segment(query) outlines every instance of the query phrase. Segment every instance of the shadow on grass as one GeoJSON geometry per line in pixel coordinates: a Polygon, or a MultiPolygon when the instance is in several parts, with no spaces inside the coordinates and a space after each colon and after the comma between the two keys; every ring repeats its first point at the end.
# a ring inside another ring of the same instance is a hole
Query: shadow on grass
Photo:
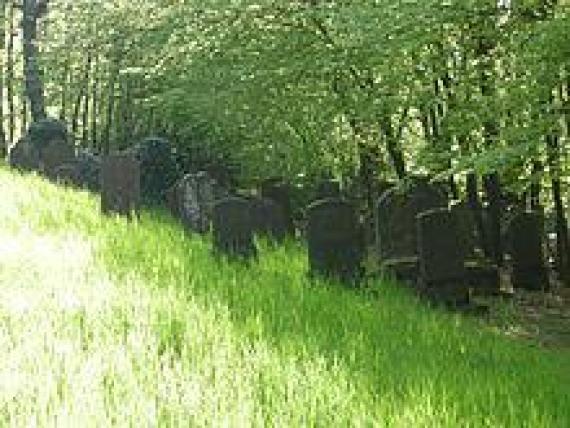
{"type": "Polygon", "coordinates": [[[459,415],[476,415],[482,421],[489,412],[508,424],[528,417],[530,401],[554,423],[570,419],[570,400],[566,386],[570,383],[570,360],[567,355],[560,355],[490,333],[475,321],[424,306],[405,289],[389,282],[370,281],[362,290],[349,289],[331,281],[308,280],[306,252],[301,244],[291,241],[277,247],[262,242],[259,261],[246,264],[217,259],[212,256],[210,239],[188,234],[163,211],[155,210],[144,213],[140,223],[111,222],[102,239],[99,253],[105,266],[119,276],[135,272],[158,287],[170,285],[186,290],[207,305],[220,303],[227,306],[236,329],[251,340],[262,340],[284,356],[324,356],[331,365],[340,364],[350,373],[354,382],[361,384],[378,399],[385,396],[406,401],[412,391],[422,390],[429,394],[434,406],[448,406],[452,402],[459,415]]]}

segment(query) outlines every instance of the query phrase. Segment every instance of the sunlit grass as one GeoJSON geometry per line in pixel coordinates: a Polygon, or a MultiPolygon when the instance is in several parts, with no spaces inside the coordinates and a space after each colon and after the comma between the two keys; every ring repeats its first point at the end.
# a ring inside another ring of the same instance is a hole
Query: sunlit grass
{"type": "Polygon", "coordinates": [[[371,284],[374,293],[344,289],[334,284],[307,282],[304,248],[294,242],[278,248],[263,247],[259,261],[247,267],[213,259],[209,240],[186,235],[164,212],[145,213],[139,223],[99,216],[97,199],[86,193],[56,188],[35,177],[0,171],[0,425],[27,426],[157,426],[453,426],[568,426],[570,422],[570,354],[536,348],[495,334],[475,321],[428,309],[394,284],[371,284]]]}

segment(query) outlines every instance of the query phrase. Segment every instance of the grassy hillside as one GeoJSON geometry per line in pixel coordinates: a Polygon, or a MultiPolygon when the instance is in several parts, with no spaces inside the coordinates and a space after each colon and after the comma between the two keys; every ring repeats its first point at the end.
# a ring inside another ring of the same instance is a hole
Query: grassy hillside
{"type": "Polygon", "coordinates": [[[86,193],[57,188],[37,178],[15,174],[0,168],[0,415],[0,425],[107,426],[111,425],[218,426],[458,426],[567,427],[570,423],[570,353],[550,351],[504,337],[477,321],[428,309],[394,284],[373,284],[374,293],[354,292],[329,283],[310,284],[306,278],[305,250],[294,242],[279,248],[263,247],[259,262],[246,266],[217,262],[211,257],[209,240],[187,235],[165,213],[145,213],[138,224],[99,216],[97,199],[86,193]]]}

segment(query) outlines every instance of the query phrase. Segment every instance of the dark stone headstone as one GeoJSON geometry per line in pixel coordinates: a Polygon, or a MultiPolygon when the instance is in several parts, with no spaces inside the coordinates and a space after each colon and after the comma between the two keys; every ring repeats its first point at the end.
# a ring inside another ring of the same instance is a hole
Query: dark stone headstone
{"type": "Polygon", "coordinates": [[[436,208],[447,207],[447,200],[437,188],[422,180],[406,188],[393,188],[385,192],[383,196],[378,200],[376,207],[376,243],[378,256],[382,260],[414,257],[417,253],[416,222],[416,216],[425,211],[436,208]]]}
{"type": "Polygon", "coordinates": [[[477,234],[474,216],[471,209],[466,201],[462,201],[453,205],[450,209],[456,216],[458,223],[458,232],[462,239],[465,250],[466,258],[474,257],[477,240],[477,234]]]}
{"type": "Polygon", "coordinates": [[[65,123],[55,118],[47,118],[31,123],[25,138],[35,147],[41,152],[46,147],[55,141],[59,141],[68,142],[68,135],[65,123]]]}
{"type": "Polygon", "coordinates": [[[48,177],[52,179],[56,178],[55,173],[59,166],[72,164],[75,160],[75,151],[73,147],[64,140],[58,140],[53,140],[44,145],[40,152],[40,162],[39,167],[40,171],[48,177]]]}
{"type": "Polygon", "coordinates": [[[144,203],[151,204],[162,203],[165,199],[166,192],[176,181],[180,176],[179,166],[174,148],[167,140],[156,137],[151,137],[145,139],[128,150],[128,152],[133,154],[140,163],[141,177],[141,198],[144,203]]]}
{"type": "Polygon", "coordinates": [[[138,213],[140,205],[140,163],[130,154],[123,153],[106,156],[103,160],[101,171],[101,209],[104,214],[115,213],[131,217],[132,213],[138,213]]]}
{"type": "Polygon", "coordinates": [[[334,198],[338,198],[341,194],[341,190],[339,181],[331,179],[320,180],[317,189],[316,199],[334,198]]]}
{"type": "Polygon", "coordinates": [[[11,149],[8,158],[10,167],[23,171],[38,170],[40,161],[39,152],[36,148],[32,146],[28,140],[24,138],[19,140],[11,149]]]}
{"type": "Polygon", "coordinates": [[[268,179],[263,182],[261,186],[261,197],[274,201],[281,208],[286,226],[287,233],[294,234],[294,225],[291,204],[291,190],[289,185],[288,185],[280,179],[268,179]]]}
{"type": "Polygon", "coordinates": [[[362,260],[363,256],[361,230],[354,207],[348,202],[335,198],[330,198],[312,203],[308,208],[308,224],[307,229],[309,264],[311,274],[327,277],[334,277],[346,282],[355,282],[359,280],[362,274],[362,260]]]}
{"type": "Polygon", "coordinates": [[[212,219],[214,251],[219,254],[246,259],[254,257],[258,254],[254,241],[253,227],[251,217],[251,206],[249,200],[239,197],[227,197],[216,202],[213,207],[213,215],[212,219]]]}
{"type": "Polygon", "coordinates": [[[283,241],[288,232],[286,219],[284,215],[282,207],[278,203],[273,200],[265,198],[252,198],[250,201],[251,205],[253,226],[255,233],[266,237],[278,242],[283,241]]]}
{"type": "Polygon", "coordinates": [[[465,256],[465,247],[461,236],[458,216],[452,211],[445,208],[431,210],[418,214],[417,219],[418,249],[418,259],[420,288],[427,296],[443,303],[462,304],[469,302],[469,291],[466,283],[465,256]]]}
{"type": "Polygon", "coordinates": [[[51,178],[55,180],[56,182],[75,187],[80,187],[80,177],[75,163],[66,163],[56,167],[51,174],[51,178]]]}
{"type": "Polygon", "coordinates": [[[545,264],[543,252],[543,234],[542,230],[543,224],[542,215],[532,212],[523,212],[516,215],[510,222],[507,229],[508,249],[511,257],[512,267],[512,274],[511,278],[512,284],[515,289],[538,290],[547,289],[549,286],[548,276],[545,264]]]}
{"type": "Polygon", "coordinates": [[[93,191],[98,191],[100,187],[101,160],[100,156],[85,149],[83,150],[79,150],[75,161],[75,166],[79,182],[78,186],[93,191]]]}

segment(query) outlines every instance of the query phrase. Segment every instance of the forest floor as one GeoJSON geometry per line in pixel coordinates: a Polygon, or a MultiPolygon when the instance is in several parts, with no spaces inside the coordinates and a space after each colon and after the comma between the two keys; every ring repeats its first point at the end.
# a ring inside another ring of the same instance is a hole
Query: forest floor
{"type": "Polygon", "coordinates": [[[137,223],[100,215],[97,198],[90,194],[57,187],[33,176],[23,176],[0,168],[0,425],[14,426],[275,426],[510,426],[567,427],[570,422],[570,349],[516,334],[520,306],[515,300],[492,307],[492,321],[431,309],[396,284],[370,282],[371,293],[346,289],[335,283],[310,283],[306,275],[306,251],[294,241],[276,248],[262,243],[259,261],[246,266],[213,260],[209,239],[188,236],[166,213],[146,211],[137,223]]]}

